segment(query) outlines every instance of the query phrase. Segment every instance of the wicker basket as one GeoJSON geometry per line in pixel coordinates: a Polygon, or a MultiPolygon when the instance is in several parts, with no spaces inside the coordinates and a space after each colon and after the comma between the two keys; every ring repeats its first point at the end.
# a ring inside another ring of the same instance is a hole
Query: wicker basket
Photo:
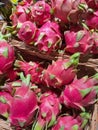
{"type": "MultiPolygon", "coordinates": [[[[27,61],[35,61],[39,60],[37,61],[43,61],[41,60],[51,62],[53,60],[55,60],[61,57],[66,58],[67,58],[70,56],[64,53],[62,55],[60,52],[60,54],[56,52],[54,52],[50,54],[43,53],[43,52],[38,50],[36,47],[30,46],[25,45],[23,42],[16,40],[12,40],[11,38],[10,44],[14,46],[16,52],[17,52],[16,54],[18,58],[18,55],[22,55],[23,59],[27,61]]],[[[81,77],[81,76],[83,77],[85,75],[91,76],[95,74],[97,71],[98,73],[98,56],[96,55],[88,54],[84,56],[82,55],[81,54],[80,59],[78,69],[78,76],[81,77]]]]}

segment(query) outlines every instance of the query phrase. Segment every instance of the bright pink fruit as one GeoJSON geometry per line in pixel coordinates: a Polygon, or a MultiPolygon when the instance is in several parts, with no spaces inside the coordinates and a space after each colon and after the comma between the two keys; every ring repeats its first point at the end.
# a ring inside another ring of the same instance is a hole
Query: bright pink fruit
{"type": "Polygon", "coordinates": [[[10,18],[12,21],[12,25],[15,26],[16,26],[25,22],[29,20],[30,20],[30,12],[29,8],[30,4],[29,6],[28,2],[23,2],[22,4],[18,4],[16,7],[16,9],[14,9],[12,13],[10,18]]]}
{"type": "Polygon", "coordinates": [[[10,107],[10,111],[9,120],[12,125],[17,126],[24,127],[30,125],[34,119],[32,118],[34,118],[34,114],[36,114],[36,111],[38,107],[37,104],[37,99],[35,93],[31,90],[30,90],[29,86],[24,85],[26,84],[21,84],[21,87],[17,88],[14,96],[10,107]]]}
{"type": "Polygon", "coordinates": [[[6,42],[8,41],[2,41],[4,40],[0,41],[0,74],[2,74],[8,71],[12,66],[15,58],[14,53],[14,48],[8,43],[6,42]]]}
{"type": "Polygon", "coordinates": [[[45,4],[45,1],[40,1],[42,0],[38,1],[32,6],[31,12],[32,10],[31,16],[32,14],[32,19],[35,20],[33,21],[37,23],[37,25],[42,25],[49,20],[50,20],[51,16],[50,12],[51,10],[50,4],[49,6],[46,2],[45,4]]]}
{"type": "Polygon", "coordinates": [[[60,107],[61,109],[60,105],[59,100],[56,94],[55,94],[51,92],[46,92],[41,96],[40,101],[39,110],[39,114],[37,122],[35,126],[34,130],[38,130],[37,129],[39,126],[39,130],[40,130],[45,127],[46,124],[47,126],[48,127],[52,127],[50,126],[54,125],[55,122],[57,117],[60,112],[60,107]]]}
{"type": "Polygon", "coordinates": [[[29,21],[25,21],[27,22],[24,22],[18,32],[18,38],[28,44],[35,42],[34,41],[34,40],[36,33],[37,29],[35,24],[29,21]]]}
{"type": "Polygon", "coordinates": [[[61,36],[59,26],[57,23],[48,21],[47,23],[46,23],[39,29],[38,34],[37,36],[35,45],[37,45],[39,50],[42,51],[49,53],[56,50],[56,49],[60,48],[61,44],[61,36]]]}
{"type": "Polygon", "coordinates": [[[43,74],[43,78],[44,82],[48,85],[46,86],[51,86],[55,88],[57,87],[60,88],[64,85],[68,84],[72,82],[76,74],[76,73],[75,69],[78,63],[79,54],[77,53],[71,57],[69,58],[71,59],[59,59],[56,61],[51,64],[53,65],[49,65],[47,69],[46,69],[43,74]]]}
{"type": "Polygon", "coordinates": [[[17,60],[15,62],[15,66],[19,68],[19,69],[25,73],[25,75],[30,74],[31,76],[31,80],[33,83],[37,83],[37,84],[41,82],[41,76],[43,68],[41,67],[39,63],[33,62],[25,62],[17,60]]]}
{"type": "Polygon", "coordinates": [[[61,97],[61,99],[60,97],[62,103],[66,105],[65,106],[73,108],[80,109],[84,110],[84,107],[89,106],[91,104],[93,104],[96,98],[96,97],[98,86],[95,86],[97,82],[98,79],[95,78],[96,76],[93,78],[84,77],[80,79],[75,79],[71,84],[67,85],[66,86],[64,92],[62,92],[61,97]]]}
{"type": "Polygon", "coordinates": [[[52,6],[54,10],[54,13],[55,17],[60,18],[58,19],[62,19],[60,20],[66,23],[68,23],[69,20],[70,22],[70,16],[71,14],[74,15],[74,19],[71,20],[73,20],[78,18],[78,7],[81,2],[81,0],[51,0],[52,2],[52,6]]]}
{"type": "Polygon", "coordinates": [[[72,116],[68,116],[70,115],[66,116],[63,116],[58,118],[56,125],[51,129],[54,130],[82,130],[81,125],[82,121],[81,123],[81,120],[72,116]]]}
{"type": "Polygon", "coordinates": [[[89,51],[91,49],[92,45],[92,41],[91,37],[90,32],[85,29],[81,30],[72,29],[72,30],[67,31],[64,33],[66,46],[65,49],[67,52],[72,53],[78,52],[85,53],[89,51]]]}

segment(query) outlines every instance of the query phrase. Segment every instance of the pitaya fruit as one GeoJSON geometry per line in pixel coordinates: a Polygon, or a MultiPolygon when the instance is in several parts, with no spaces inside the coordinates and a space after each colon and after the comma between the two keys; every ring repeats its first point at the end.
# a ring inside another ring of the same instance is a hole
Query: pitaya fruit
{"type": "Polygon", "coordinates": [[[15,62],[15,66],[19,68],[19,69],[25,73],[25,75],[30,74],[31,76],[31,80],[33,83],[37,83],[37,84],[41,83],[41,77],[43,68],[41,67],[39,63],[30,61],[30,62],[16,60],[15,62]]]}
{"type": "Polygon", "coordinates": [[[3,40],[1,40],[0,43],[0,74],[4,74],[5,73],[12,67],[15,57],[14,53],[14,49],[7,41],[3,40]]]}
{"type": "Polygon", "coordinates": [[[25,23],[23,22],[29,21],[31,16],[30,15],[30,11],[29,6],[31,6],[27,3],[29,2],[20,2],[23,4],[18,4],[15,9],[15,6],[10,17],[11,21],[12,21],[12,25],[15,26],[20,26],[20,24],[25,23]]]}
{"type": "Polygon", "coordinates": [[[39,1],[38,1],[32,6],[31,13],[33,21],[36,22],[37,25],[42,25],[47,22],[47,21],[51,19],[51,14],[50,13],[51,9],[50,5],[45,2],[46,1],[41,0],[39,1]]]}
{"type": "Polygon", "coordinates": [[[59,19],[65,23],[71,22],[75,21],[73,20],[75,19],[76,23],[81,12],[81,10],[79,10],[78,6],[79,8],[79,4],[84,3],[85,4],[84,0],[51,0],[52,4],[52,9],[53,7],[55,17],[59,18],[59,19]],[[72,21],[70,21],[71,19],[70,20],[70,15],[72,17],[71,15],[75,16],[74,17],[74,19],[72,19],[72,21]]]}
{"type": "Polygon", "coordinates": [[[56,49],[60,48],[61,44],[61,36],[59,26],[58,24],[54,22],[49,21],[43,25],[39,30],[37,35],[35,45],[39,47],[37,48],[41,51],[49,53],[56,50],[56,49]]]}
{"type": "Polygon", "coordinates": [[[12,97],[8,92],[0,91],[0,115],[5,116],[3,117],[8,118],[10,105],[12,100],[12,97]]]}
{"type": "Polygon", "coordinates": [[[66,85],[65,89],[62,93],[60,97],[61,103],[65,104],[66,107],[72,107],[70,108],[80,109],[84,111],[86,109],[84,108],[92,104],[96,101],[96,96],[98,92],[98,86],[96,86],[98,83],[98,74],[97,74],[91,78],[89,78],[86,76],[80,79],[75,79],[71,84],[67,85],[66,85]]]}
{"type": "Polygon", "coordinates": [[[89,31],[85,29],[80,29],[82,30],[74,29],[74,27],[71,31],[71,29],[67,31],[66,30],[64,34],[66,46],[65,49],[65,51],[74,54],[72,53],[79,52],[80,52],[84,54],[85,53],[89,52],[92,46],[92,40],[91,35],[89,31]]]}
{"type": "Polygon", "coordinates": [[[86,20],[85,21],[87,26],[91,29],[98,29],[98,21],[97,23],[98,19],[98,11],[93,11],[92,13],[88,13],[87,16],[86,20]]]}
{"type": "Polygon", "coordinates": [[[41,96],[40,101],[39,110],[39,114],[36,124],[34,128],[34,130],[43,130],[41,129],[45,128],[45,126],[48,128],[54,125],[55,122],[59,113],[60,113],[61,107],[59,100],[56,94],[52,92],[48,91],[50,92],[46,92],[41,96]]]}
{"type": "Polygon", "coordinates": [[[46,86],[51,86],[55,88],[61,88],[63,86],[72,82],[76,74],[76,67],[78,63],[79,59],[79,53],[77,53],[73,55],[69,58],[63,59],[59,59],[56,61],[51,64],[53,65],[49,65],[47,69],[45,71],[44,69],[43,76],[43,81],[48,85],[46,86]]]}
{"type": "Polygon", "coordinates": [[[82,130],[81,126],[82,122],[82,120],[78,117],[75,118],[75,117],[69,115],[67,116],[68,115],[60,117],[59,117],[56,124],[55,125],[52,129],[53,130],[82,130]]]}
{"type": "Polygon", "coordinates": [[[10,106],[10,111],[8,112],[10,112],[9,116],[9,120],[12,125],[18,127],[25,127],[31,124],[33,121],[35,117],[34,117],[38,108],[37,102],[37,98],[35,94],[31,89],[30,91],[30,86],[29,86],[27,81],[25,79],[23,80],[27,83],[21,82],[20,82],[21,84],[20,83],[20,87],[17,88],[14,95],[12,102],[10,106]]]}
{"type": "Polygon", "coordinates": [[[27,44],[32,44],[34,41],[35,35],[36,37],[37,28],[35,24],[29,21],[25,21],[27,22],[24,22],[18,32],[18,38],[23,41],[27,44]]]}
{"type": "Polygon", "coordinates": [[[86,112],[83,112],[78,115],[73,114],[75,115],[73,116],[66,114],[63,115],[58,118],[56,123],[52,129],[53,130],[62,130],[60,129],[65,130],[83,130],[84,127],[85,129],[86,124],[87,126],[88,121],[91,117],[91,115],[90,114],[86,112]]]}

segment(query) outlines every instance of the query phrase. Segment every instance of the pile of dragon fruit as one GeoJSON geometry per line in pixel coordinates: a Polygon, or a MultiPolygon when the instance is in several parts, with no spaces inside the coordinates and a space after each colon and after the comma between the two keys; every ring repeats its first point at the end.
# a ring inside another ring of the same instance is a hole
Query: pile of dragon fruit
{"type": "Polygon", "coordinates": [[[23,0],[20,2],[16,2],[16,3],[12,0],[13,9],[10,18],[11,22],[11,26],[9,31],[13,39],[13,37],[27,45],[32,47],[33,46],[45,54],[50,54],[54,52],[59,52],[63,51],[65,53],[70,54],[70,56],[66,58],[60,57],[56,60],[50,62],[44,61],[26,61],[21,58],[21,60],[16,57],[16,53],[14,48],[6,37],[7,35],[0,34],[0,99],[0,115],[9,122],[11,126],[16,130],[77,130],[84,130],[85,126],[88,124],[92,117],[92,112],[90,108],[92,108],[98,99],[97,100],[98,90],[98,73],[96,73],[90,77],[86,74],[84,77],[78,78],[77,71],[78,73],[78,66],[81,54],[98,54],[98,14],[98,2],[95,0],[53,0],[49,1],[41,0],[37,1],[29,0],[23,0]]]}

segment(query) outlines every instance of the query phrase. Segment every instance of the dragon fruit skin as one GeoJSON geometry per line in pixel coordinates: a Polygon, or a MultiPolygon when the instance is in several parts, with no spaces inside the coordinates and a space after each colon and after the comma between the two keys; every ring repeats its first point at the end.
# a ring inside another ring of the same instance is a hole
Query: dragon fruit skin
{"type": "Polygon", "coordinates": [[[53,130],[61,130],[59,129],[68,130],[75,130],[73,129],[77,128],[77,130],[82,130],[81,127],[82,120],[69,115],[67,116],[63,116],[58,118],[57,122],[52,129],[53,130]]]}
{"type": "Polygon", "coordinates": [[[93,45],[91,49],[91,53],[94,54],[98,54],[98,33],[96,32],[94,32],[92,33],[93,45]]]}
{"type": "Polygon", "coordinates": [[[47,22],[39,29],[36,39],[35,45],[37,45],[39,50],[44,52],[51,53],[51,52],[56,50],[56,49],[60,48],[61,44],[61,37],[60,33],[59,26],[57,23],[48,21],[49,22],[47,22]]]}
{"type": "Polygon", "coordinates": [[[32,123],[34,115],[35,114],[37,109],[38,109],[37,103],[37,99],[35,93],[31,90],[30,89],[27,85],[26,87],[25,84],[22,84],[21,87],[17,88],[11,104],[10,107],[10,111],[9,120],[12,125],[17,127],[21,126],[19,127],[24,127],[30,125],[32,123]]]}
{"type": "Polygon", "coordinates": [[[14,26],[18,26],[16,25],[21,24],[25,22],[30,20],[30,15],[29,8],[30,4],[29,6],[28,2],[24,1],[26,2],[22,2],[22,5],[20,4],[17,5],[15,11],[14,9],[10,17],[10,18],[12,22],[13,27],[14,26]]]}
{"type": "Polygon", "coordinates": [[[6,73],[12,66],[15,58],[14,52],[14,48],[9,44],[8,43],[8,42],[3,40],[1,41],[0,42],[0,74],[6,73]]]}
{"type": "Polygon", "coordinates": [[[78,109],[84,110],[84,107],[86,107],[94,103],[95,99],[96,99],[97,91],[97,86],[94,85],[98,84],[97,79],[98,81],[98,79],[92,78],[82,77],[84,78],[79,79],[75,79],[71,84],[67,85],[66,85],[65,89],[62,93],[60,97],[61,103],[65,104],[65,106],[73,108],[78,109]]]}
{"type": "Polygon", "coordinates": [[[89,52],[92,46],[92,40],[91,35],[89,31],[85,29],[80,30],[76,29],[78,30],[75,29],[74,29],[67,31],[64,33],[65,41],[66,44],[65,51],[74,54],[72,53],[78,52],[85,53],[89,52]]]}
{"type": "Polygon", "coordinates": [[[32,3],[33,5],[33,0],[24,0],[22,1],[26,2],[31,5],[32,3]]]}
{"type": "Polygon", "coordinates": [[[91,29],[97,29],[98,27],[98,10],[96,11],[92,12],[94,13],[89,13],[87,16],[86,21],[85,21],[87,26],[91,29]]]}
{"type": "Polygon", "coordinates": [[[59,99],[56,94],[50,91],[46,92],[40,97],[39,114],[36,125],[35,126],[34,130],[37,130],[38,127],[39,129],[40,130],[46,126],[44,125],[47,125],[47,129],[48,128],[54,125],[55,122],[59,113],[60,113],[61,107],[59,100],[59,99]]]}
{"type": "Polygon", "coordinates": [[[65,85],[71,83],[75,77],[76,73],[76,70],[75,70],[78,63],[79,54],[78,53],[74,55],[69,59],[59,59],[56,61],[51,64],[53,65],[49,65],[47,69],[45,71],[44,69],[43,76],[43,81],[48,85],[46,86],[51,86],[55,88],[60,88],[65,85]],[[75,56],[77,57],[74,57],[75,56]]]}
{"type": "Polygon", "coordinates": [[[78,13],[78,6],[81,2],[81,0],[51,0],[52,4],[52,9],[53,7],[55,17],[60,18],[58,19],[62,19],[60,20],[64,22],[64,23],[68,23],[69,19],[70,19],[70,15],[73,14],[74,15],[74,19],[75,19],[79,18],[76,16],[78,16],[77,11],[78,13]]]}
{"type": "Polygon", "coordinates": [[[34,23],[30,22],[31,21],[27,21],[25,22],[24,22],[18,32],[18,38],[26,43],[26,44],[30,44],[30,43],[34,42],[34,39],[36,35],[37,28],[34,23]]]}
{"type": "Polygon", "coordinates": [[[12,67],[7,71],[6,75],[7,81],[15,81],[18,77],[18,72],[12,67]]]}
{"type": "Polygon", "coordinates": [[[7,118],[9,113],[10,105],[12,100],[12,96],[7,92],[0,91],[0,115],[1,115],[7,118]]]}
{"type": "Polygon", "coordinates": [[[41,83],[41,76],[43,69],[40,65],[39,63],[35,62],[30,62],[32,61],[28,62],[16,60],[15,62],[15,66],[19,68],[19,69],[25,73],[25,75],[26,75],[30,74],[31,76],[31,80],[33,83],[37,83],[37,84],[41,83]]]}
{"type": "Polygon", "coordinates": [[[51,9],[50,4],[49,6],[46,2],[45,4],[45,1],[40,1],[42,0],[38,1],[32,6],[31,12],[31,16],[34,22],[38,25],[42,25],[47,22],[47,21],[51,19],[51,14],[50,13],[51,9]]]}
{"type": "Polygon", "coordinates": [[[97,9],[98,7],[98,1],[96,0],[84,0],[88,3],[87,4],[90,8],[97,9]]]}

